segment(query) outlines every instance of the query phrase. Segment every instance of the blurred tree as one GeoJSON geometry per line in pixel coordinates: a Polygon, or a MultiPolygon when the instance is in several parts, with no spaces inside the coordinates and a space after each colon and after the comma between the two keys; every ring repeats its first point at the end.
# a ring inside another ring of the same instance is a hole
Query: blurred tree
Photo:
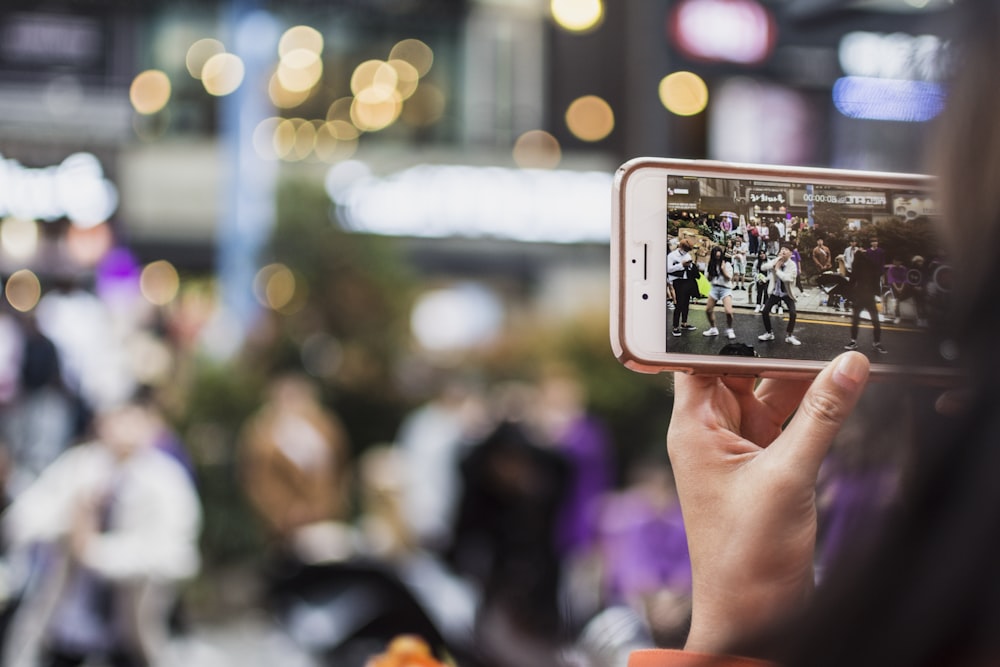
{"type": "Polygon", "coordinates": [[[393,238],[347,232],[331,220],[329,199],[321,183],[300,179],[288,179],[279,184],[277,224],[264,262],[280,262],[302,277],[307,289],[302,305],[296,311],[277,316],[277,340],[271,343],[271,371],[295,368],[317,375],[315,369],[303,367],[303,344],[315,335],[328,336],[329,345],[336,347],[338,359],[317,378],[326,382],[325,399],[342,417],[356,450],[378,442],[390,441],[407,407],[395,388],[394,367],[409,339],[408,316],[417,280],[404,261],[393,238]]]}
{"type": "Polygon", "coordinates": [[[278,190],[277,223],[261,264],[281,263],[295,276],[295,295],[287,306],[277,310],[266,309],[240,355],[225,362],[199,358],[190,373],[185,403],[174,419],[195,460],[205,512],[203,543],[208,580],[218,568],[253,561],[262,544],[262,534],[236,482],[235,460],[236,442],[242,424],[261,403],[263,390],[269,377],[292,369],[314,375],[322,388],[323,402],[341,416],[355,452],[371,445],[391,440],[408,407],[395,389],[394,365],[407,340],[407,316],[414,282],[391,239],[348,233],[330,221],[330,202],[320,183],[298,179],[282,181],[278,190]],[[325,345],[319,362],[310,346],[317,339],[325,345]]]}

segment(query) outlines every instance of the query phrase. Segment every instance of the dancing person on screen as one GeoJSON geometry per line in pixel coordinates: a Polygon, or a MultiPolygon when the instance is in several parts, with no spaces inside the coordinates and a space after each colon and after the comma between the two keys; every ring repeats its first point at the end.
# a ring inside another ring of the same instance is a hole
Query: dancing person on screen
{"type": "Polygon", "coordinates": [[[667,255],[667,268],[668,284],[673,287],[675,295],[675,307],[672,319],[673,323],[672,332],[673,336],[680,336],[683,331],[693,331],[697,328],[688,323],[689,308],[691,298],[697,294],[697,271],[694,258],[691,253],[692,245],[687,238],[680,240],[677,249],[667,255]]]}
{"type": "Polygon", "coordinates": [[[720,246],[716,246],[711,249],[706,273],[711,286],[705,310],[709,324],[709,328],[703,332],[703,336],[719,336],[719,331],[715,324],[714,308],[718,302],[722,302],[725,312],[727,324],[725,334],[731,340],[736,338],[733,326],[733,309],[732,302],[733,280],[733,265],[725,259],[724,249],[720,246]]]}
{"type": "Polygon", "coordinates": [[[851,340],[844,348],[848,350],[858,350],[857,340],[859,331],[860,315],[863,310],[868,312],[872,323],[873,333],[873,349],[880,354],[886,354],[887,350],[880,343],[881,336],[880,315],[876,306],[875,298],[879,288],[880,269],[873,263],[870,257],[871,252],[860,248],[854,255],[854,268],[849,283],[852,306],[851,329],[851,340]]]}
{"type": "Polygon", "coordinates": [[[786,331],[785,342],[794,346],[798,346],[802,344],[794,334],[796,319],[796,308],[793,290],[798,273],[796,264],[792,259],[792,249],[790,245],[783,244],[776,258],[763,265],[771,271],[769,281],[769,294],[762,311],[762,317],[765,329],[765,333],[757,337],[762,341],[771,341],[775,339],[770,318],[771,309],[784,303],[788,310],[788,319],[786,331]]]}

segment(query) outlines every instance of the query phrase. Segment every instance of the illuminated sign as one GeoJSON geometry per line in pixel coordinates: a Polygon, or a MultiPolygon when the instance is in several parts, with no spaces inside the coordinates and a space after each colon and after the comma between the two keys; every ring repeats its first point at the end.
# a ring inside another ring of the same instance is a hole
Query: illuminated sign
{"type": "Polygon", "coordinates": [[[884,34],[860,31],[855,31],[843,36],[838,49],[838,55],[841,66],[846,75],[835,82],[832,92],[833,103],[840,113],[850,118],[910,122],[922,122],[932,119],[940,113],[944,106],[945,92],[939,81],[944,76],[946,43],[932,35],[913,36],[903,33],[884,34]]]}
{"type": "Polygon", "coordinates": [[[776,25],[770,13],[755,0],[682,0],[671,15],[670,26],[670,35],[677,48],[687,57],[697,60],[738,63],[751,65],[763,62],[770,54],[776,41],[776,25]]]}
{"type": "Polygon", "coordinates": [[[51,221],[66,217],[75,225],[86,228],[95,226],[107,220],[117,208],[119,198],[116,187],[104,177],[102,166],[94,155],[87,153],[76,153],[68,157],[58,166],[35,169],[23,167],[17,160],[0,158],[0,216],[13,216],[18,218],[51,221]]]}
{"type": "Polygon", "coordinates": [[[941,85],[929,82],[871,78],[850,76],[839,79],[835,82],[832,93],[834,105],[840,113],[850,118],[912,122],[922,122],[932,119],[944,109],[945,93],[941,85]]]}
{"type": "Polygon", "coordinates": [[[747,197],[748,202],[757,205],[774,205],[783,206],[787,204],[787,199],[785,193],[778,191],[758,191],[748,190],[747,197]]]}
{"type": "Polygon", "coordinates": [[[805,192],[802,196],[803,201],[807,203],[820,203],[851,206],[876,207],[885,207],[887,201],[884,193],[846,192],[825,192],[813,193],[805,192]]]}
{"type": "Polygon", "coordinates": [[[7,16],[0,31],[0,55],[8,62],[38,65],[66,64],[78,67],[98,61],[102,56],[103,51],[101,26],[96,20],[80,16],[39,13],[18,13],[7,16]]]}
{"type": "Polygon", "coordinates": [[[487,237],[540,242],[609,242],[608,212],[611,208],[612,174],[603,172],[576,172],[564,170],[540,170],[448,165],[421,165],[381,178],[365,175],[364,170],[356,170],[350,182],[338,182],[341,165],[334,165],[327,180],[327,191],[338,204],[338,212],[346,227],[352,230],[379,234],[421,237],[487,237]]]}
{"type": "Polygon", "coordinates": [[[936,81],[944,78],[944,71],[946,43],[934,35],[915,36],[903,33],[886,34],[862,31],[854,31],[844,35],[839,44],[838,58],[845,75],[891,79],[926,81],[936,81]]]}

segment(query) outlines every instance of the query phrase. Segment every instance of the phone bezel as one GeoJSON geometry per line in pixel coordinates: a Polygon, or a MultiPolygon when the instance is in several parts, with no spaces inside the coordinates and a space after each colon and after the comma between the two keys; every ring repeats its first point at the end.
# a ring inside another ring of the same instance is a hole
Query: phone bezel
{"type": "MultiPolygon", "coordinates": [[[[627,161],[616,172],[613,189],[611,251],[611,344],[616,357],[629,369],[646,373],[673,371],[719,375],[808,378],[818,373],[829,361],[795,360],[758,357],[724,357],[666,352],[666,296],[665,271],[667,240],[667,175],[769,180],[779,182],[807,181],[819,185],[872,188],[933,190],[934,179],[928,175],[804,167],[755,165],[703,160],[690,160],[644,157],[627,161]],[[637,261],[644,247],[646,262],[637,261]]],[[[938,366],[904,367],[895,364],[873,363],[870,370],[874,377],[917,377],[932,381],[953,379],[958,371],[938,366]]]]}

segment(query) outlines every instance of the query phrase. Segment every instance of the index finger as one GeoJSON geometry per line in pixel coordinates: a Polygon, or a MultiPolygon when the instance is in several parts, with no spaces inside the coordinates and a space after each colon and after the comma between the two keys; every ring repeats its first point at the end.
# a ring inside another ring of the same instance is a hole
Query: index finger
{"type": "Polygon", "coordinates": [[[774,414],[780,417],[782,422],[788,419],[801,402],[812,381],[808,380],[795,380],[775,378],[766,378],[760,382],[755,392],[756,398],[774,414]]]}

